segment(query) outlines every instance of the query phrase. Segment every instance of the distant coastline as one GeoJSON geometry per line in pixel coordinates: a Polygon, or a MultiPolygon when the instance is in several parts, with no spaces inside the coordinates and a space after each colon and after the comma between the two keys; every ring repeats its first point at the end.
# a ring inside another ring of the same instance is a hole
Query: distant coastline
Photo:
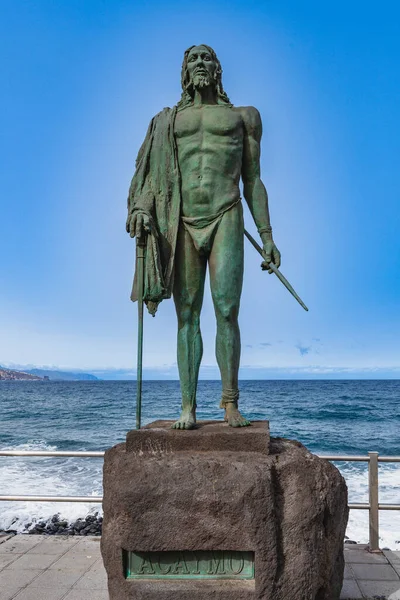
{"type": "Polygon", "coordinates": [[[36,368],[23,371],[19,370],[11,369],[0,367],[0,381],[82,381],[86,380],[91,381],[96,381],[100,378],[88,373],[77,373],[46,369],[38,369],[36,368]]]}
{"type": "Polygon", "coordinates": [[[42,377],[21,371],[13,370],[6,369],[0,368],[0,381],[22,381],[27,380],[31,381],[35,380],[39,381],[44,379],[42,377]]]}

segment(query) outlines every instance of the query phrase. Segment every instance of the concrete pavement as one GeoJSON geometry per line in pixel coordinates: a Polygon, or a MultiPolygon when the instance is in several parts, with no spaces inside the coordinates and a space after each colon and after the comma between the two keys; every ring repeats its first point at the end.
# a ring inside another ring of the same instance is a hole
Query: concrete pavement
{"type": "Polygon", "coordinates": [[[368,552],[365,545],[355,545],[345,544],[345,557],[346,563],[344,581],[341,596],[341,600],[371,599],[374,600],[400,600],[400,551],[394,552],[385,550],[378,554],[368,552]]]}
{"type": "Polygon", "coordinates": [[[0,543],[0,600],[86,600],[108,600],[106,575],[100,554],[100,537],[73,537],[55,536],[21,535],[15,536],[0,543]]]}
{"type": "MultiPolygon", "coordinates": [[[[40,536],[36,535],[0,536],[0,600],[108,600],[106,575],[100,554],[100,537],[40,536]]],[[[400,600],[400,552],[384,551],[378,554],[370,554],[363,545],[345,545],[346,568],[341,600],[375,599],[373,600],[400,600]]]]}

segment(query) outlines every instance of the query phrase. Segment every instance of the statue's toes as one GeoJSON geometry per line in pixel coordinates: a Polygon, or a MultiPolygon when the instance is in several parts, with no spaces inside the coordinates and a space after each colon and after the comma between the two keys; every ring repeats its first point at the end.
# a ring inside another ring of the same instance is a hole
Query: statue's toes
{"type": "Polygon", "coordinates": [[[175,429],[184,430],[189,430],[194,428],[195,426],[195,421],[193,421],[189,419],[188,420],[182,419],[184,420],[179,420],[172,424],[171,428],[175,429]]]}

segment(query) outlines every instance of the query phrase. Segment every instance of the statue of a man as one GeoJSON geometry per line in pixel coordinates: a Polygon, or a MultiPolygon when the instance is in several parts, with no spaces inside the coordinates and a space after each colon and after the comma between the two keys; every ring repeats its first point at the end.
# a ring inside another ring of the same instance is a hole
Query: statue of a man
{"type": "MultiPolygon", "coordinates": [[[[220,405],[225,411],[225,419],[232,427],[247,426],[249,422],[238,410],[238,375],[240,356],[240,337],[238,318],[244,266],[244,225],[239,183],[242,176],[243,193],[262,240],[267,260],[264,267],[271,261],[279,268],[280,254],[273,241],[266,190],[260,178],[260,144],[262,128],[259,112],[253,107],[233,107],[222,85],[222,68],[214,50],[206,45],[190,47],[184,54],[181,79],[183,92],[180,102],[172,109],[166,108],[152,120],[136,162],[136,171],[129,190],[127,230],[132,237],[147,234],[146,251],[144,299],[150,312],[154,314],[159,302],[173,294],[178,320],[178,364],[182,396],[182,414],[173,427],[177,429],[192,429],[196,422],[196,394],[199,369],[203,351],[200,322],[206,272],[208,263],[212,297],[217,321],[216,356],[222,379],[222,396],[220,405]]],[[[135,278],[131,300],[137,299],[135,278]]]]}

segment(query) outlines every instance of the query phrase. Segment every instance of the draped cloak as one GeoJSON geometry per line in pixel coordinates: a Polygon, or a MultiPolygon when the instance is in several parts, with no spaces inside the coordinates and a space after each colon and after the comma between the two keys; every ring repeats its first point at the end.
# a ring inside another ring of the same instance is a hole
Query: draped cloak
{"type": "MultiPolygon", "coordinates": [[[[144,213],[149,217],[151,224],[151,234],[146,236],[146,247],[144,293],[144,300],[150,313],[154,315],[160,302],[171,297],[173,285],[175,251],[181,211],[181,200],[180,177],[176,145],[174,135],[174,124],[177,108],[165,108],[151,120],[145,139],[137,156],[135,173],[130,186],[128,198],[128,219],[136,213],[144,213]]],[[[137,301],[137,273],[135,272],[131,300],[137,301]]]]}

